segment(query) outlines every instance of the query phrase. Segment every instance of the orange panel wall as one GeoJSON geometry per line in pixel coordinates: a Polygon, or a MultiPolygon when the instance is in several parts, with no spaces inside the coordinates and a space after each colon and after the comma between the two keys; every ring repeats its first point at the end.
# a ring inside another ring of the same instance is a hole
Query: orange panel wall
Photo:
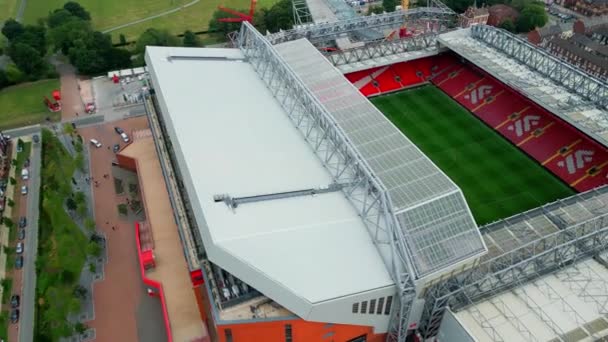
{"type": "Polygon", "coordinates": [[[350,325],[320,323],[316,322],[309,322],[300,319],[290,320],[221,325],[217,325],[218,342],[227,342],[225,336],[225,330],[230,329],[232,333],[232,342],[285,342],[285,324],[291,324],[292,336],[292,341],[297,342],[344,342],[366,334],[366,342],[384,342],[386,339],[386,334],[373,334],[373,330],[371,327],[350,325]]]}
{"type": "Polygon", "coordinates": [[[116,155],[117,163],[122,167],[131,171],[136,172],[137,172],[136,163],[135,159],[121,155],[120,153],[116,155]]]}

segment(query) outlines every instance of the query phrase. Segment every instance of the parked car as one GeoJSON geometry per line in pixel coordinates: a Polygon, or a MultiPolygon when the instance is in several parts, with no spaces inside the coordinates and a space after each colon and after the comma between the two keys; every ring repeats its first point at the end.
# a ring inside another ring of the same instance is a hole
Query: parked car
{"type": "Polygon", "coordinates": [[[24,250],[24,247],[23,242],[18,242],[16,246],[16,253],[18,254],[22,254],[24,250]]]}
{"type": "Polygon", "coordinates": [[[18,323],[20,314],[19,309],[15,309],[11,311],[11,313],[10,317],[11,323],[15,324],[18,323]]]}
{"type": "Polygon", "coordinates": [[[20,229],[19,232],[18,236],[19,240],[23,240],[25,239],[25,235],[26,235],[25,229],[20,229]]]}
{"type": "Polygon", "coordinates": [[[21,215],[19,222],[19,227],[21,228],[25,228],[27,224],[27,220],[26,217],[22,216],[21,215]]]}
{"type": "Polygon", "coordinates": [[[23,195],[27,195],[28,191],[28,187],[25,185],[24,184],[21,188],[21,194],[23,195]]]}
{"type": "Polygon", "coordinates": [[[20,304],[20,296],[17,294],[15,294],[11,296],[11,298],[10,303],[12,308],[18,308],[20,304]]]}
{"type": "Polygon", "coordinates": [[[103,147],[102,146],[102,145],[99,141],[95,139],[91,139],[90,142],[91,144],[97,148],[103,147]]]}
{"type": "Polygon", "coordinates": [[[120,145],[118,144],[114,144],[113,147],[113,152],[116,153],[120,150],[120,145]]]}
{"type": "Polygon", "coordinates": [[[23,266],[23,256],[19,255],[18,255],[15,260],[15,269],[21,269],[23,266]]]}
{"type": "Polygon", "coordinates": [[[39,144],[39,140],[40,140],[38,135],[36,134],[34,135],[33,136],[33,142],[37,144],[38,142],[39,144]]]}
{"type": "Polygon", "coordinates": [[[123,133],[120,134],[121,137],[124,142],[127,143],[130,141],[128,136],[127,134],[123,132],[123,133]]]}
{"type": "Polygon", "coordinates": [[[30,158],[26,158],[25,162],[24,160],[24,164],[23,166],[24,168],[28,168],[30,165],[30,158]]]}
{"type": "Polygon", "coordinates": [[[27,168],[23,168],[21,171],[21,176],[23,180],[28,180],[29,178],[29,172],[27,168]]]}
{"type": "Polygon", "coordinates": [[[118,127],[114,127],[114,129],[116,132],[116,133],[120,135],[124,133],[124,130],[122,128],[118,127]]]}

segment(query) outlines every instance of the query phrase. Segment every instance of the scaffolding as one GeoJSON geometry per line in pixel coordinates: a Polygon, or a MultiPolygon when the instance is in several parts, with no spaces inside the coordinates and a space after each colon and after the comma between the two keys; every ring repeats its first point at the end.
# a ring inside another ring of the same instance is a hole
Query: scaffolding
{"type": "MultiPolygon", "coordinates": [[[[491,252],[482,258],[478,266],[453,277],[440,280],[426,290],[425,299],[426,303],[421,324],[421,331],[425,337],[436,336],[445,310],[448,306],[454,311],[462,310],[481,300],[494,297],[502,292],[519,287],[518,293],[525,301],[530,309],[534,311],[534,303],[520,288],[530,282],[536,286],[544,286],[542,280],[537,280],[542,276],[560,270],[562,279],[567,278],[571,285],[585,292],[585,285],[596,284],[597,280],[591,279],[588,272],[581,272],[578,268],[570,269],[564,268],[586,258],[595,256],[606,249],[608,241],[608,188],[607,186],[576,195],[480,228],[491,252]]],[[[599,301],[599,297],[588,294],[603,311],[606,304],[605,299],[599,301]]],[[[494,341],[502,340],[487,325],[483,325],[494,341]]],[[[565,332],[556,331],[560,336],[565,332]]]]}

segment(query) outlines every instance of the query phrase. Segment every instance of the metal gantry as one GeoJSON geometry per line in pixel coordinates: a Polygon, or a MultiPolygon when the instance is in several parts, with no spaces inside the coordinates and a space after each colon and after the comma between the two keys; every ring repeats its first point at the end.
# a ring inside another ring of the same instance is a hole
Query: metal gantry
{"type": "MultiPolygon", "coordinates": [[[[490,298],[502,292],[525,284],[529,281],[537,279],[544,275],[563,268],[585,258],[591,257],[604,250],[608,247],[608,211],[572,225],[558,217],[547,212],[546,216],[561,229],[524,244],[514,249],[483,261],[477,266],[451,278],[441,281],[427,289],[425,297],[426,301],[420,328],[424,337],[431,337],[436,335],[439,329],[444,312],[448,306],[457,311],[485,298],[490,298]]],[[[585,194],[577,195],[576,200],[588,198],[589,194],[597,194],[599,190],[593,190],[585,194]]],[[[602,188],[601,193],[605,192],[608,188],[602,188]]]]}
{"type": "Polygon", "coordinates": [[[406,22],[414,20],[420,20],[425,19],[446,22],[452,22],[454,19],[454,12],[448,9],[437,7],[422,7],[403,11],[398,11],[376,15],[366,16],[362,16],[351,19],[315,24],[298,26],[290,30],[282,31],[265,36],[271,44],[276,44],[299,39],[306,38],[314,45],[318,47],[323,47],[332,43],[335,39],[352,32],[363,31],[391,29],[397,29],[406,22]]]}
{"type": "Polygon", "coordinates": [[[387,191],[374,175],[371,169],[346,137],[327,110],[322,106],[298,76],[282,58],[268,41],[248,23],[243,23],[239,34],[238,45],[249,62],[259,75],[321,161],[331,173],[335,182],[355,184],[342,191],[359,212],[377,245],[390,246],[392,253],[392,264],[388,265],[398,289],[399,309],[393,311],[391,330],[388,338],[395,341],[405,341],[408,330],[408,322],[415,294],[414,276],[404,241],[403,231],[396,220],[387,191]]]}
{"type": "Polygon", "coordinates": [[[312,17],[307,4],[306,0],[292,0],[293,20],[296,26],[297,25],[307,24],[312,22],[312,17]]]}
{"type": "Polygon", "coordinates": [[[357,62],[368,60],[414,51],[431,48],[435,46],[438,33],[434,32],[424,34],[416,35],[408,38],[382,41],[368,43],[364,45],[350,49],[327,52],[325,54],[329,61],[336,66],[345,65],[357,62]]]}
{"type": "Polygon", "coordinates": [[[600,108],[608,109],[608,83],[605,82],[586,73],[580,69],[553,56],[547,52],[504,30],[485,25],[478,25],[471,27],[471,36],[504,53],[526,66],[563,86],[574,93],[592,102],[600,108]]]}

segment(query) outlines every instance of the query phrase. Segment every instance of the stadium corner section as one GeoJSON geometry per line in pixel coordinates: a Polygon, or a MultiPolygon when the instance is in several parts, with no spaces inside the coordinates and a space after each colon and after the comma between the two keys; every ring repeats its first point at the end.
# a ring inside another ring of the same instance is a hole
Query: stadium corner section
{"type": "MultiPolygon", "coordinates": [[[[471,64],[465,64],[450,53],[351,73],[345,76],[368,98],[387,94],[429,83],[437,87],[463,107],[471,114],[538,163],[568,186],[577,191],[585,191],[606,184],[605,170],[608,165],[608,153],[605,148],[585,134],[555,116],[471,64]]],[[[567,196],[571,191],[560,185],[562,192],[543,198],[529,199],[529,202],[544,202],[567,196]]],[[[534,185],[531,180],[525,180],[524,189],[534,185]]],[[[485,178],[484,173],[477,178],[485,178]]],[[[540,181],[554,183],[553,180],[540,181]]],[[[505,174],[503,170],[496,174],[505,174]]],[[[496,160],[494,152],[492,158],[496,160]]]]}

